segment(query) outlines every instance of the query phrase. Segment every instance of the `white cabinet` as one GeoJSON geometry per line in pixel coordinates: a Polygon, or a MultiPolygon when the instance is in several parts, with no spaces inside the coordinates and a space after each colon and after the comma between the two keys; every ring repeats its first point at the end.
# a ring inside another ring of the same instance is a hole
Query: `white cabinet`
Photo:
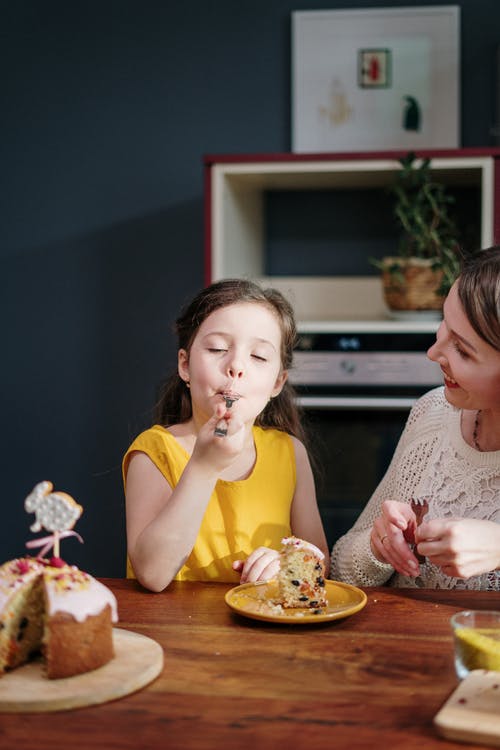
{"type": "MultiPolygon", "coordinates": [[[[366,195],[366,190],[385,191],[400,168],[399,159],[405,154],[398,152],[379,153],[310,155],[289,154],[227,156],[209,156],[205,158],[206,282],[231,277],[250,277],[279,288],[292,300],[299,321],[381,321],[387,318],[378,276],[361,273],[352,274],[284,275],[277,273],[267,274],[267,199],[270,194],[303,191],[332,191],[333,201],[338,191],[349,191],[351,196],[366,195]]],[[[499,234],[500,215],[498,194],[500,149],[463,149],[419,152],[418,156],[429,156],[435,177],[453,188],[464,188],[475,195],[475,215],[471,217],[478,244],[483,248],[493,244],[495,235],[499,234]]],[[[338,238],[333,237],[336,253],[350,252],[338,238]]],[[[307,249],[302,260],[307,268],[307,249]]],[[[358,220],[354,211],[352,221],[358,220]]]]}

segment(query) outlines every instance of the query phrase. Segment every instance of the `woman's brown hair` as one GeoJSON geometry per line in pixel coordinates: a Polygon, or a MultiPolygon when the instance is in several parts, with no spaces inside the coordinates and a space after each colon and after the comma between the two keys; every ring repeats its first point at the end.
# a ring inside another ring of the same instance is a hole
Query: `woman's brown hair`
{"type": "Polygon", "coordinates": [[[458,281],[458,295],[466,315],[475,332],[485,341],[496,350],[500,350],[500,246],[495,246],[478,252],[465,260],[458,281]]]}

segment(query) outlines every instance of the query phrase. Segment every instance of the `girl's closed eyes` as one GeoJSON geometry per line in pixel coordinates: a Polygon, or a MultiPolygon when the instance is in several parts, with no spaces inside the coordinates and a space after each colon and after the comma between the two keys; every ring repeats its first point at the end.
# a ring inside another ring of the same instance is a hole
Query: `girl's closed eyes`
{"type": "MultiPolygon", "coordinates": [[[[207,351],[211,353],[218,354],[224,354],[228,352],[228,349],[222,348],[211,347],[207,347],[207,351]]],[[[251,357],[259,361],[266,362],[268,361],[268,357],[262,354],[252,353],[251,357]]]]}

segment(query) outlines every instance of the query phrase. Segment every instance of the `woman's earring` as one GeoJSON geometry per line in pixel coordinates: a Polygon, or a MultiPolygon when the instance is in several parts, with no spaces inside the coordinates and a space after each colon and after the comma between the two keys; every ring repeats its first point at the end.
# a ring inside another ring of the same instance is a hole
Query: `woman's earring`
{"type": "Polygon", "coordinates": [[[188,380],[184,382],[186,383],[185,384],[188,389],[190,388],[190,381],[188,380]]]}

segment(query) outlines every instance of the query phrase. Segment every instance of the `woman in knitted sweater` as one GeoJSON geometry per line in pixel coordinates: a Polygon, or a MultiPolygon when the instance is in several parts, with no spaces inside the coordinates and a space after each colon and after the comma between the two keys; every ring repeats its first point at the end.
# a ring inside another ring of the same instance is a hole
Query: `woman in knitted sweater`
{"type": "Polygon", "coordinates": [[[444,385],[427,393],[413,407],[391,463],[385,476],[352,529],[337,541],[332,550],[331,577],[335,579],[362,586],[383,585],[402,587],[459,588],[500,590],[500,245],[481,252],[467,262],[445,301],[443,315],[435,343],[428,351],[429,358],[439,364],[443,373],[444,385]]]}

